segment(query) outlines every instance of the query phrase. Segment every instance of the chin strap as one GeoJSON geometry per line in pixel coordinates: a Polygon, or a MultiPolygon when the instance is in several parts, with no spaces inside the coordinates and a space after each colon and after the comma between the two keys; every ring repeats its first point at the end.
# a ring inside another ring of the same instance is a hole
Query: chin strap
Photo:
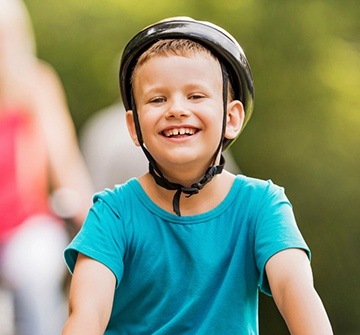
{"type": "Polygon", "coordinates": [[[181,216],[180,209],[180,199],[181,193],[185,194],[189,197],[198,193],[207,183],[211,181],[213,177],[217,174],[221,174],[223,170],[225,164],[225,160],[222,154],[219,165],[209,167],[200,181],[191,185],[190,187],[183,186],[183,185],[171,182],[165,177],[157,166],[153,166],[153,162],[150,161],[149,167],[149,171],[158,185],[165,188],[169,190],[176,190],[175,194],[172,201],[173,209],[176,215],[181,216]]]}

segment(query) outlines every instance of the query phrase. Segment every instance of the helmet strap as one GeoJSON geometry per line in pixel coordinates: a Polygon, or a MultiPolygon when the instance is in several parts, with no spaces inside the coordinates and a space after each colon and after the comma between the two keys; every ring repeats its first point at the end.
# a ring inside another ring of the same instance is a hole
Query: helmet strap
{"type": "Polygon", "coordinates": [[[183,186],[183,185],[171,182],[165,177],[161,174],[160,176],[154,168],[152,163],[149,164],[149,171],[158,185],[165,188],[169,190],[176,190],[174,195],[172,204],[173,206],[173,210],[177,216],[181,216],[180,207],[180,199],[181,193],[188,195],[185,197],[189,197],[193,195],[198,194],[201,189],[209,182],[210,182],[215,175],[222,173],[225,163],[225,159],[221,154],[220,164],[216,166],[212,166],[207,169],[202,179],[198,182],[193,184],[189,187],[183,186]]]}
{"type": "Polygon", "coordinates": [[[131,101],[133,113],[136,132],[141,147],[149,162],[149,172],[154,179],[157,185],[169,190],[176,190],[172,202],[173,210],[176,215],[181,216],[180,207],[180,201],[181,193],[185,194],[189,197],[196,194],[209,182],[210,182],[215,175],[221,174],[225,165],[225,159],[221,153],[219,165],[215,165],[218,156],[222,149],[224,136],[226,127],[227,114],[228,80],[228,74],[224,65],[220,61],[223,79],[223,119],[221,139],[213,157],[211,165],[206,171],[204,175],[200,181],[193,184],[189,187],[184,186],[180,184],[169,181],[163,174],[161,170],[158,166],[155,160],[147,149],[144,144],[138,115],[134,99],[133,92],[131,92],[131,101]]]}

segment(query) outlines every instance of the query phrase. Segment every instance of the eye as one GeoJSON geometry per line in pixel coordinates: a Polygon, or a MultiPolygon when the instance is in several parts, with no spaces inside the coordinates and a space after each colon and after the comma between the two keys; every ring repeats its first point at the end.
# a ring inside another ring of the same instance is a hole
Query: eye
{"type": "Polygon", "coordinates": [[[159,96],[161,97],[155,97],[149,100],[149,103],[157,104],[161,103],[166,102],[166,98],[164,97],[163,97],[159,96]]]}
{"type": "Polygon", "coordinates": [[[188,99],[193,100],[197,100],[202,99],[206,97],[204,94],[198,93],[193,93],[195,94],[191,94],[188,98],[188,99]]]}

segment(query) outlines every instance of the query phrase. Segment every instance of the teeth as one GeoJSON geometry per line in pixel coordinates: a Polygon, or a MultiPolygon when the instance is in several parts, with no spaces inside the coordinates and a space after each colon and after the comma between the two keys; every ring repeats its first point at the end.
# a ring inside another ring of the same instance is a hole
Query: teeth
{"type": "Polygon", "coordinates": [[[181,127],[183,128],[175,128],[169,129],[164,131],[164,135],[167,137],[175,136],[179,135],[183,135],[187,134],[188,135],[192,135],[196,133],[195,129],[191,128],[187,128],[181,127]]]}

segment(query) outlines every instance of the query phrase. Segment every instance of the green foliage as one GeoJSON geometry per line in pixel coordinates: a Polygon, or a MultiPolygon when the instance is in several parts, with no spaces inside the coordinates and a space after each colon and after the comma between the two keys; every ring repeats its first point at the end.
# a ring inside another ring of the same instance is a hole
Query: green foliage
{"type": "MultiPolygon", "coordinates": [[[[232,0],[224,1],[202,0],[167,1],[81,0],[28,0],[27,4],[33,19],[40,57],[51,63],[58,71],[64,83],[74,120],[78,129],[92,113],[118,100],[117,70],[120,54],[126,42],[133,34],[146,25],[168,16],[186,15],[216,23],[229,30],[242,44],[251,64],[255,81],[256,99],[253,118],[232,150],[243,172],[251,176],[273,179],[276,183],[284,185],[294,206],[299,225],[313,252],[313,265],[316,285],[328,311],[336,333],[340,335],[360,334],[360,309],[356,308],[360,295],[360,288],[356,281],[360,276],[360,245],[359,241],[360,199],[360,156],[358,152],[360,145],[360,94],[360,47],[358,38],[360,30],[360,7],[356,1],[307,0],[299,1],[271,0],[232,0]]],[[[267,298],[262,298],[261,326],[265,334],[288,334],[279,315],[267,298]]]]}

